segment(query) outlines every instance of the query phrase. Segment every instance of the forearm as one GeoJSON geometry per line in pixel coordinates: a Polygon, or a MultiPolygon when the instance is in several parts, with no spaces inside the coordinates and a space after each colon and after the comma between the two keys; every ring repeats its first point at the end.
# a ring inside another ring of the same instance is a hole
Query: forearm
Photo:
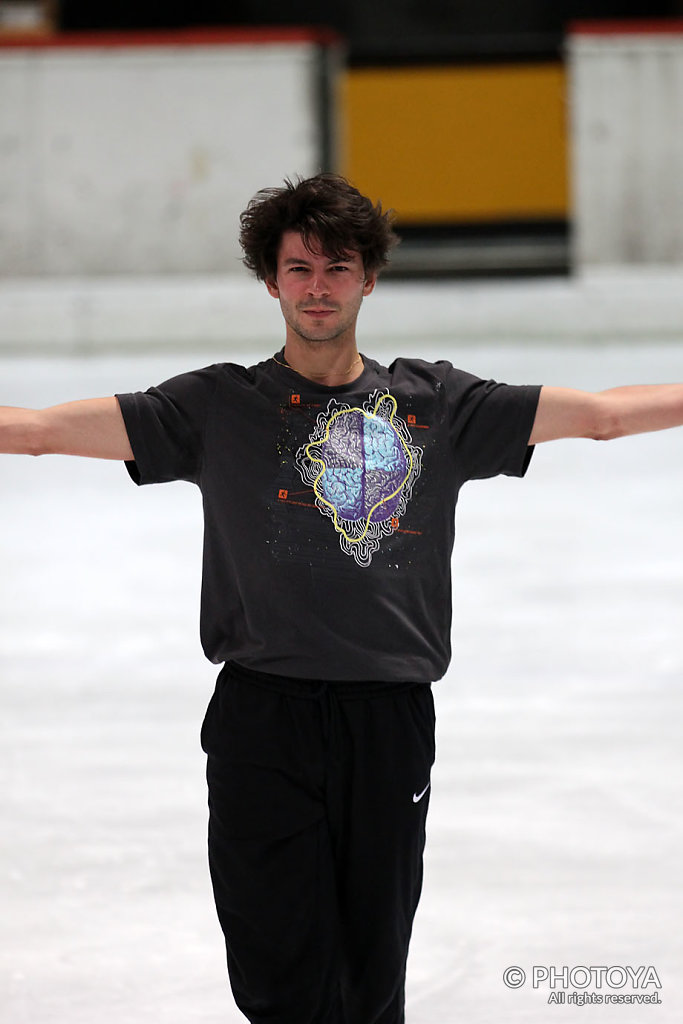
{"type": "Polygon", "coordinates": [[[601,435],[607,439],[641,433],[661,430],[683,425],[683,384],[667,384],[663,385],[639,385],[613,388],[600,393],[606,416],[606,427],[601,435]]]}

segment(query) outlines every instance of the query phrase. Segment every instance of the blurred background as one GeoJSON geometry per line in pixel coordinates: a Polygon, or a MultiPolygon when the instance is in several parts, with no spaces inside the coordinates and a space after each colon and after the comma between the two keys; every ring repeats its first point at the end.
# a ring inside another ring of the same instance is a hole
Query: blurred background
{"type": "Polygon", "coordinates": [[[380,0],[372,4],[353,0],[325,11],[308,0],[277,4],[263,0],[162,2],[146,0],[88,3],[82,0],[0,0],[0,271],[4,276],[217,273],[237,271],[236,217],[255,190],[290,175],[329,169],[348,175],[362,190],[395,210],[403,243],[391,271],[395,275],[565,274],[593,264],[681,264],[683,250],[683,0],[567,0],[552,4],[524,0],[512,6],[497,0],[380,0]]]}

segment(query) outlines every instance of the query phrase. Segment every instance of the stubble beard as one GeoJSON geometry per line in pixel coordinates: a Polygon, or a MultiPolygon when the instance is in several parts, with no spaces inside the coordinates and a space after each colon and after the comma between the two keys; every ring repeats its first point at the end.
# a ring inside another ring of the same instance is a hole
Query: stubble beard
{"type": "Polygon", "coordinates": [[[296,315],[287,319],[287,323],[300,339],[313,346],[317,346],[337,341],[349,332],[355,322],[357,314],[328,328],[324,324],[320,324],[318,330],[309,329],[303,321],[305,313],[297,311],[296,315]]]}
{"type": "Polygon", "coordinates": [[[355,327],[363,301],[363,295],[359,294],[351,303],[346,304],[329,306],[324,301],[321,305],[334,311],[336,322],[328,327],[324,323],[307,325],[305,309],[311,303],[305,303],[300,307],[296,305],[288,310],[281,309],[291,329],[304,341],[315,347],[341,341],[350,335],[355,338],[355,327]]]}

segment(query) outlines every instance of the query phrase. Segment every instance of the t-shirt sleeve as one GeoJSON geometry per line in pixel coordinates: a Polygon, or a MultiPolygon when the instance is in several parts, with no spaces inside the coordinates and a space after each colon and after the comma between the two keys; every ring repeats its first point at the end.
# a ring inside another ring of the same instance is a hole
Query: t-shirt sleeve
{"type": "Polygon", "coordinates": [[[480,378],[451,367],[447,377],[451,435],[457,466],[462,480],[488,478],[501,474],[520,477],[526,473],[533,451],[529,441],[534,421],[541,387],[533,385],[510,385],[480,378]]]}
{"type": "Polygon", "coordinates": [[[181,480],[198,483],[202,460],[204,429],[215,391],[217,378],[215,366],[180,375],[146,391],[116,395],[120,407],[135,460],[124,463],[131,477],[137,485],[181,480]]]}

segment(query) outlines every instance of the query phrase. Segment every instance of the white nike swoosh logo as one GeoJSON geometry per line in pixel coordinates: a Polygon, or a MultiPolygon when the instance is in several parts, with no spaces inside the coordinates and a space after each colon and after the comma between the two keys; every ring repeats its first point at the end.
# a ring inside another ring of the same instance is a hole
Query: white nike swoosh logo
{"type": "Polygon", "coordinates": [[[418,803],[422,798],[425,794],[429,788],[431,783],[429,781],[427,785],[420,794],[413,794],[413,802],[418,803]]]}

